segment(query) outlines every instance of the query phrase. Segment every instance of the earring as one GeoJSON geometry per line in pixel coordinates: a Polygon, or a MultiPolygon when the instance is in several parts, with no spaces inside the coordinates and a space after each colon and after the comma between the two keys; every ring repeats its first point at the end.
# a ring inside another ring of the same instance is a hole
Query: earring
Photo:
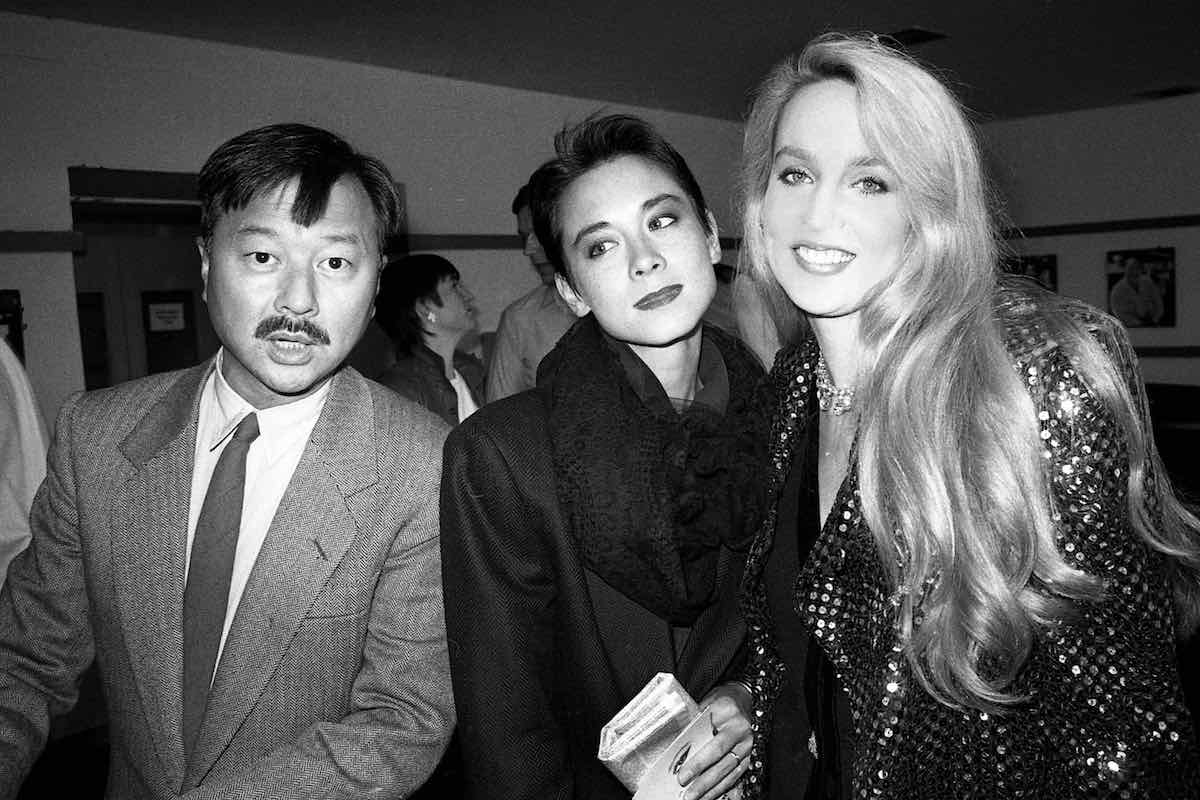
{"type": "Polygon", "coordinates": [[[435,316],[433,312],[427,312],[426,318],[429,323],[434,323],[436,320],[435,316]]]}

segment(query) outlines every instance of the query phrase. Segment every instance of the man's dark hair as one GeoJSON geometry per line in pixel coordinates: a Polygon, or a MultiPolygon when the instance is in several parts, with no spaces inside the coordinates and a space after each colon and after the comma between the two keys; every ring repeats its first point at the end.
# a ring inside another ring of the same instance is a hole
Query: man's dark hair
{"type": "Polygon", "coordinates": [[[662,168],[677,181],[692,203],[706,231],[712,232],[707,206],[700,187],[684,159],[653,126],[639,118],[626,115],[593,115],[574,126],[565,127],[556,134],[554,141],[556,156],[537,169],[529,180],[529,201],[536,235],[555,271],[570,280],[563,256],[560,221],[562,197],[573,182],[589,171],[621,156],[638,156],[662,168]]]}
{"type": "Polygon", "coordinates": [[[427,332],[416,307],[422,300],[442,306],[442,299],[438,292],[438,285],[444,279],[459,280],[460,274],[449,260],[434,254],[416,254],[406,256],[390,263],[382,273],[377,297],[375,318],[392,340],[399,354],[408,355],[423,342],[423,337],[427,332]]]}
{"type": "Polygon", "coordinates": [[[293,179],[298,179],[298,187],[292,209],[292,219],[299,225],[310,226],[324,215],[332,187],[343,176],[355,177],[364,189],[374,210],[381,254],[387,238],[397,231],[400,213],[400,201],[389,171],[379,160],[356,151],[343,139],[325,130],[302,124],[290,123],[272,125],[252,130],[230,139],[215,150],[200,170],[198,192],[201,205],[201,236],[208,242],[218,219],[223,214],[243,208],[259,195],[273,190],[293,179]]]}
{"type": "Polygon", "coordinates": [[[520,188],[514,197],[511,206],[511,211],[515,216],[519,213],[521,209],[529,205],[529,184],[527,183],[520,188]]]}

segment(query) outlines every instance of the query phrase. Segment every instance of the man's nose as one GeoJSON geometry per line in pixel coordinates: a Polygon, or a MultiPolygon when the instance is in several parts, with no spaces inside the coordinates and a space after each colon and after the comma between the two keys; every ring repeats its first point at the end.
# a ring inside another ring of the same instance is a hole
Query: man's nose
{"type": "Polygon", "coordinates": [[[277,310],[289,312],[298,316],[305,316],[313,314],[317,311],[317,300],[315,286],[315,276],[310,269],[288,269],[283,271],[280,289],[276,299],[277,310]]]}

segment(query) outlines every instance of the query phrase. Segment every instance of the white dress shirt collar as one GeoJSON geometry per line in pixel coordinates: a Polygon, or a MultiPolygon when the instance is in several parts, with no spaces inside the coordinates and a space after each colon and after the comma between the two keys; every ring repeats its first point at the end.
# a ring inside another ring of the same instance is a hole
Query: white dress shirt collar
{"type": "Polygon", "coordinates": [[[224,348],[218,351],[214,370],[212,416],[206,427],[204,443],[209,452],[215,449],[233,432],[244,417],[253,412],[257,413],[260,433],[260,441],[266,451],[267,461],[272,463],[278,456],[279,445],[292,438],[288,433],[299,430],[310,432],[326,401],[332,384],[331,378],[311,394],[291,402],[266,409],[256,409],[229,385],[223,374],[224,348]]]}

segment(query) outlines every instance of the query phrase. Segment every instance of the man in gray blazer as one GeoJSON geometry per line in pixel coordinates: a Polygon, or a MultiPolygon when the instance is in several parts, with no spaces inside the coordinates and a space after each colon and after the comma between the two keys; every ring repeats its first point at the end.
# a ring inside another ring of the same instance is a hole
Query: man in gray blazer
{"type": "Polygon", "coordinates": [[[109,716],[112,747],[107,798],[262,798],[405,797],[425,781],[442,754],[454,726],[440,586],[438,495],[444,423],[341,364],[371,318],[385,236],[396,227],[398,200],[386,168],[325,131],[300,125],[277,125],[248,132],[220,146],[201,171],[202,235],[199,240],[205,300],[222,348],[209,363],[74,397],[60,412],[46,478],[33,504],[31,547],[13,563],[0,598],[0,798],[12,798],[44,744],[51,717],[73,706],[81,673],[97,660],[109,716]]]}

